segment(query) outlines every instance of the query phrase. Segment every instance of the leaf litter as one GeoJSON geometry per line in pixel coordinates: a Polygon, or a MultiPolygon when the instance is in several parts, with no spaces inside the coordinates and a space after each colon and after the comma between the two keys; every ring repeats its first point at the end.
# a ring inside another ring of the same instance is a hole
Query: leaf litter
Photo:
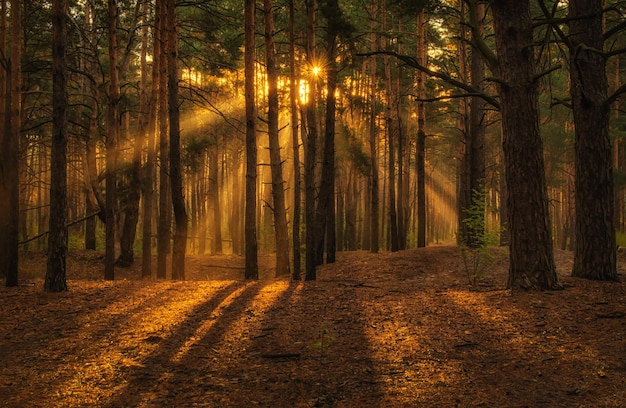
{"type": "MultiPolygon", "coordinates": [[[[620,407],[626,400],[626,292],[624,284],[587,281],[570,277],[572,254],[561,250],[555,253],[559,275],[565,291],[513,293],[505,288],[508,263],[506,249],[493,248],[495,263],[472,286],[467,280],[459,248],[444,245],[393,253],[341,252],[335,264],[320,266],[317,281],[301,282],[272,278],[272,257],[260,257],[261,281],[244,282],[241,257],[190,255],[186,281],[140,280],[141,265],[116,270],[118,281],[102,282],[102,258],[83,251],[73,252],[68,260],[69,292],[58,294],[43,293],[44,255],[31,253],[21,263],[26,278],[18,288],[0,288],[0,407],[245,407],[394,407],[417,406],[460,407],[620,407]]],[[[626,258],[618,254],[620,275],[626,267],[626,258]]]]}

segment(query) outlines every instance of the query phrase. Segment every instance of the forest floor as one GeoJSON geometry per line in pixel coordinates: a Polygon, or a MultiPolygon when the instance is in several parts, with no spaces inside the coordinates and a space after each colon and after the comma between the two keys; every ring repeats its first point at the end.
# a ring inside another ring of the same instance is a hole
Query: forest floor
{"type": "MultiPolygon", "coordinates": [[[[626,283],[600,283],[569,277],[573,254],[557,250],[555,257],[564,291],[514,293],[506,289],[507,254],[505,249],[493,249],[493,261],[474,285],[470,285],[458,247],[434,246],[422,249],[376,254],[364,252],[340,253],[336,263],[319,267],[317,282],[295,282],[271,277],[271,257],[261,257],[262,280],[251,282],[243,281],[243,259],[230,256],[190,256],[187,263],[187,281],[140,280],[140,266],[116,270],[118,281],[103,282],[102,254],[72,250],[68,260],[69,292],[58,294],[43,293],[44,255],[28,253],[21,259],[23,280],[18,288],[0,288],[0,407],[518,407],[624,407],[626,400],[626,283]]],[[[619,254],[620,277],[625,276],[626,255],[619,254]]]]}

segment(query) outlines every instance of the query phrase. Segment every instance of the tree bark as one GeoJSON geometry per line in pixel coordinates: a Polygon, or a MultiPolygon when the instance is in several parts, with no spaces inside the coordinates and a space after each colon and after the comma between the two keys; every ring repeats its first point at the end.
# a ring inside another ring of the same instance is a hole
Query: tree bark
{"type": "MultiPolygon", "coordinates": [[[[376,109],[377,103],[377,59],[375,56],[370,58],[370,102],[369,135],[370,161],[371,172],[369,181],[370,187],[370,209],[371,215],[369,220],[370,226],[370,243],[369,248],[370,252],[375,253],[379,252],[380,240],[380,211],[379,202],[380,198],[379,187],[378,141],[378,136],[377,115],[376,109]]],[[[375,23],[378,13],[376,0],[372,0],[371,21],[370,20],[371,30],[370,47],[372,52],[377,51],[378,45],[378,38],[375,28],[375,23]]]]}
{"type": "Polygon", "coordinates": [[[171,217],[172,207],[170,187],[169,150],[168,132],[167,91],[168,68],[167,65],[167,45],[166,22],[167,18],[166,9],[166,0],[156,0],[160,5],[156,7],[160,14],[161,46],[158,63],[160,68],[158,101],[159,135],[159,213],[157,229],[157,270],[156,275],[157,279],[165,279],[167,274],[167,256],[170,250],[171,232],[171,217]]]}
{"type": "Polygon", "coordinates": [[[265,38],[267,82],[268,86],[268,130],[272,187],[272,194],[275,238],[276,260],[276,276],[289,275],[289,237],[286,216],[286,208],[284,194],[284,182],[282,172],[282,163],[280,151],[279,130],[278,76],[276,67],[274,37],[274,21],[273,2],[269,0],[264,0],[265,38]]]}
{"type": "MultiPolygon", "coordinates": [[[[304,174],[305,190],[306,256],[305,263],[306,267],[305,274],[305,280],[316,280],[316,253],[315,249],[316,241],[315,221],[316,215],[316,179],[315,175],[316,161],[317,129],[317,115],[316,108],[317,86],[315,75],[309,75],[309,91],[308,100],[305,108],[307,124],[307,135],[305,145],[305,176],[304,174]]],[[[306,46],[307,62],[310,70],[315,66],[316,62],[314,29],[315,25],[315,0],[307,0],[306,46]]]]}
{"type": "MultiPolygon", "coordinates": [[[[416,150],[417,197],[417,247],[426,247],[426,205],[425,182],[425,147],[426,135],[425,128],[426,124],[425,111],[425,103],[422,101],[418,101],[418,130],[416,150]]],[[[421,11],[418,16],[418,58],[419,62],[422,66],[426,66],[427,50],[426,36],[427,30],[427,25],[425,11],[421,11]]],[[[418,94],[422,100],[425,96],[425,85],[426,76],[421,70],[418,74],[418,94]]]]}
{"type": "Polygon", "coordinates": [[[297,75],[295,61],[295,31],[294,0],[290,0],[289,5],[289,56],[290,78],[290,106],[291,122],[293,157],[293,172],[294,182],[292,228],[293,256],[293,267],[292,278],[297,281],[301,279],[301,247],[300,233],[301,217],[301,179],[299,129],[298,108],[298,92],[297,75]]]}
{"type": "Polygon", "coordinates": [[[143,195],[142,212],[143,221],[142,230],[142,278],[148,278],[152,276],[152,246],[154,202],[155,168],[156,152],[155,152],[158,104],[159,99],[160,70],[159,63],[162,50],[161,46],[162,40],[161,11],[161,1],[156,1],[154,14],[153,31],[153,61],[151,75],[152,80],[148,105],[147,142],[147,153],[142,186],[142,197],[143,195]]]}
{"type": "Polygon", "coordinates": [[[116,259],[116,232],[117,196],[117,164],[119,133],[119,103],[120,99],[119,88],[119,74],[117,50],[117,21],[118,15],[117,4],[116,0],[108,0],[108,22],[110,78],[107,117],[106,158],[106,199],[105,266],[105,280],[114,280],[114,271],[116,259]]]}
{"type": "Polygon", "coordinates": [[[245,53],[244,58],[245,82],[246,142],[246,161],[245,212],[245,279],[258,279],[258,248],[256,223],[257,167],[256,115],[255,96],[255,0],[245,0],[244,33],[244,41],[245,53]]]}
{"type": "Polygon", "coordinates": [[[316,226],[316,264],[322,264],[324,260],[324,252],[326,248],[327,263],[335,262],[336,256],[335,205],[335,131],[336,111],[337,67],[336,58],[337,46],[336,42],[342,20],[341,10],[336,0],[327,0],[322,9],[322,13],[327,21],[326,44],[326,76],[327,80],[326,109],[322,170],[320,188],[315,218],[316,226]]]}
{"type": "Polygon", "coordinates": [[[168,0],[166,4],[167,28],[168,38],[167,42],[168,92],[168,107],[170,150],[169,154],[171,190],[175,224],[172,258],[172,279],[179,280],[185,280],[185,261],[188,225],[188,217],[185,205],[181,157],[180,122],[178,76],[178,45],[176,0],[168,0]]]}
{"type": "Polygon", "coordinates": [[[499,86],[504,137],[503,145],[508,193],[507,201],[508,211],[508,223],[511,233],[511,240],[509,245],[510,261],[508,287],[512,289],[527,289],[544,290],[561,288],[556,272],[554,260],[552,238],[549,219],[548,202],[542,141],[539,128],[538,86],[535,76],[532,23],[529,0],[491,0],[498,60],[496,66],[501,82],[499,86]]]}
{"type": "Polygon", "coordinates": [[[218,152],[217,141],[216,145],[209,148],[209,182],[208,195],[211,201],[212,214],[213,236],[211,243],[211,254],[221,254],[223,251],[222,245],[221,224],[221,214],[219,194],[218,165],[218,152]]]}
{"type": "Polygon", "coordinates": [[[570,84],[575,131],[575,228],[576,242],[572,275],[589,279],[609,281],[617,281],[614,212],[614,187],[612,163],[612,149],[609,130],[610,107],[607,102],[607,94],[606,57],[600,52],[603,48],[603,35],[602,18],[603,2],[599,0],[570,0],[569,5],[570,20],[569,24],[570,56],[570,84]]]}
{"type": "Polygon", "coordinates": [[[128,193],[124,210],[124,221],[120,241],[120,257],[117,262],[119,266],[126,267],[130,266],[134,261],[134,245],[136,237],[137,225],[139,218],[139,207],[142,189],[143,174],[142,173],[142,155],[147,136],[148,126],[148,102],[147,87],[148,75],[147,66],[148,30],[147,11],[148,13],[147,1],[142,1],[142,7],[141,49],[140,60],[139,101],[138,126],[134,144],[130,178],[128,193]]]}
{"type": "Polygon", "coordinates": [[[67,88],[67,63],[66,59],[67,51],[67,5],[65,0],[53,0],[53,46],[52,50],[53,62],[53,120],[50,191],[50,220],[49,229],[47,267],[44,285],[44,290],[51,292],[67,291],[66,274],[66,262],[68,233],[67,224],[67,198],[66,194],[67,186],[67,158],[66,154],[67,146],[67,107],[68,103],[67,88]]]}

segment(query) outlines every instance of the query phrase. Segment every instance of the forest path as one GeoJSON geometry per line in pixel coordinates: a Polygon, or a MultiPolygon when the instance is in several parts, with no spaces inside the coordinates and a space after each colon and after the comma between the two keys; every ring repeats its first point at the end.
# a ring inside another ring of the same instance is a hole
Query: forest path
{"type": "MultiPolygon", "coordinates": [[[[240,407],[251,406],[274,407],[470,407],[474,406],[523,407],[620,407],[626,400],[626,290],[625,284],[589,282],[569,277],[572,253],[555,253],[564,291],[513,294],[505,289],[507,257],[504,249],[494,249],[494,262],[474,288],[469,285],[458,247],[436,246],[422,249],[378,254],[363,252],[341,253],[337,264],[320,266],[318,281],[302,282],[268,278],[254,282],[241,281],[236,257],[191,257],[187,276],[198,281],[139,281],[139,267],[119,272],[123,279],[112,282],[83,279],[69,281],[70,292],[59,294],[43,293],[41,279],[29,279],[17,288],[0,287],[0,407],[240,407]],[[219,280],[201,281],[210,267],[222,266],[219,280]]],[[[101,258],[80,253],[71,255],[75,276],[99,273],[101,258]]],[[[620,271],[626,263],[620,254],[620,271]]]]}

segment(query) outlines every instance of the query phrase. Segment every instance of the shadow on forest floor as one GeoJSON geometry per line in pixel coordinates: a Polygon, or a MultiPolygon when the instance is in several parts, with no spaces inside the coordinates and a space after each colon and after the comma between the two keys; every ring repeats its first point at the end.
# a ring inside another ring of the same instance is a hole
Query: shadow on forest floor
{"type": "MultiPolygon", "coordinates": [[[[271,278],[271,258],[263,259],[264,279],[254,282],[242,281],[237,257],[189,257],[187,282],[139,280],[140,266],[118,271],[118,282],[98,281],[102,258],[80,252],[71,254],[69,293],[44,294],[41,279],[26,279],[19,288],[0,288],[0,407],[48,407],[52,406],[145,407],[179,406],[236,407],[247,406],[304,407],[504,406],[519,407],[622,406],[626,398],[626,288],[623,284],[591,282],[569,277],[571,253],[556,252],[556,261],[565,291],[514,294],[505,289],[507,262],[506,250],[494,249],[496,264],[482,275],[477,288],[468,284],[458,247],[438,246],[378,255],[364,252],[341,253],[337,263],[319,267],[317,282],[296,282],[271,278]]],[[[22,262],[36,276],[37,256],[22,262]]],[[[626,259],[619,259],[620,271],[626,267],[626,259]]]]}

